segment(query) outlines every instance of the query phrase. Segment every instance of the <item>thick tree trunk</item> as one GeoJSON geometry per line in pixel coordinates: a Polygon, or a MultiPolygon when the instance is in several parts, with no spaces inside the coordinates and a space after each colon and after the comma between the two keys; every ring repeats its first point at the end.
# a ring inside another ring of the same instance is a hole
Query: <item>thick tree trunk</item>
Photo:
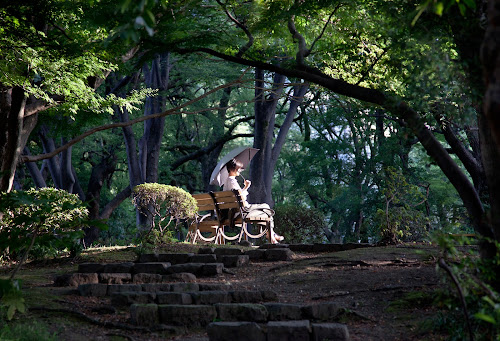
{"type": "Polygon", "coordinates": [[[482,148],[484,167],[488,182],[488,187],[490,195],[490,219],[494,237],[496,241],[500,241],[500,129],[500,39],[500,0],[488,0],[488,25],[481,48],[481,57],[483,65],[483,76],[486,90],[484,100],[484,115],[485,119],[480,119],[480,129],[482,133],[482,148]]]}
{"type": "Polygon", "coordinates": [[[0,191],[9,192],[12,188],[15,173],[18,159],[22,149],[21,142],[24,112],[26,103],[26,97],[23,89],[19,87],[15,87],[10,90],[2,91],[2,97],[9,96],[8,92],[10,92],[10,99],[3,100],[0,116],[1,125],[0,150],[0,191]]]}
{"type": "Polygon", "coordinates": [[[281,97],[284,86],[285,77],[276,73],[274,74],[273,83],[270,93],[266,97],[265,84],[264,86],[265,75],[264,71],[260,69],[255,69],[255,111],[254,142],[253,147],[261,150],[255,156],[252,161],[250,171],[250,178],[252,182],[249,197],[249,202],[254,203],[267,203],[272,206],[272,202],[270,190],[266,185],[266,175],[269,171],[269,165],[271,164],[272,152],[272,147],[275,119],[276,108],[280,97],[281,97]]]}

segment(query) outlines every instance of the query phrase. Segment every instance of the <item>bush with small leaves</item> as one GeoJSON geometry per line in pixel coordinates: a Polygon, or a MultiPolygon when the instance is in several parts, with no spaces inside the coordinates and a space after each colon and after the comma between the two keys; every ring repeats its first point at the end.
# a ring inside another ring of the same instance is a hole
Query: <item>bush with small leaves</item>
{"type": "Polygon", "coordinates": [[[16,259],[21,255],[26,256],[33,251],[41,257],[48,254],[53,255],[65,249],[72,249],[83,235],[82,227],[88,225],[88,210],[78,197],[65,191],[52,188],[44,188],[40,189],[32,189],[25,191],[14,191],[7,193],[0,193],[0,250],[4,259],[16,259]]]}
{"type": "MultiPolygon", "coordinates": [[[[197,202],[189,193],[182,189],[174,186],[152,183],[144,183],[133,188],[133,197],[132,202],[138,209],[142,213],[147,216],[150,226],[147,235],[143,235],[145,239],[154,230],[158,230],[160,236],[165,234],[168,229],[176,229],[179,222],[183,219],[193,219],[197,211],[197,202]]],[[[160,241],[165,239],[157,238],[160,241]]]]}
{"type": "Polygon", "coordinates": [[[288,243],[308,243],[321,242],[325,241],[325,236],[324,231],[327,227],[324,215],[319,211],[313,208],[309,208],[304,206],[300,206],[289,204],[275,206],[275,212],[274,220],[277,233],[284,236],[284,240],[288,243]]]}

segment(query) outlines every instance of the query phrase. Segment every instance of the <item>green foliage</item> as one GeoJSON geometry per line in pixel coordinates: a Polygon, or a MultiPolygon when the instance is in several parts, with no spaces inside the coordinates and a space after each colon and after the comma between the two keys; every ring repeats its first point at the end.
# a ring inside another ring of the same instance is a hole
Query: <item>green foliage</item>
{"type": "MultiPolygon", "coordinates": [[[[4,279],[0,279],[0,322],[4,316],[1,315],[3,306],[7,309],[6,314],[7,319],[10,320],[12,319],[16,311],[23,313],[25,312],[25,305],[23,295],[22,297],[21,284],[19,280],[4,279]]],[[[2,335],[2,331],[0,329],[0,340],[2,335]]]]}
{"type": "Polygon", "coordinates": [[[10,258],[15,258],[25,252],[36,251],[37,255],[56,254],[59,250],[72,249],[83,234],[82,228],[88,224],[88,212],[84,205],[78,197],[65,191],[52,188],[43,188],[38,190],[32,189],[25,191],[15,191],[0,194],[0,248],[3,252],[3,257],[10,258]]]}
{"type": "MultiPolygon", "coordinates": [[[[473,333],[476,340],[500,340],[500,295],[499,290],[500,270],[500,242],[484,241],[496,248],[496,255],[490,259],[481,258],[478,253],[478,248],[474,246],[478,241],[466,235],[452,235],[437,233],[433,238],[435,242],[439,244],[443,251],[443,257],[464,295],[473,333]]],[[[443,324],[435,327],[445,328],[451,333],[452,339],[462,339],[463,335],[467,335],[462,307],[455,284],[447,273],[443,271],[442,276],[448,281],[453,289],[442,294],[438,302],[441,308],[446,309],[446,317],[443,324]]]]}
{"type": "Polygon", "coordinates": [[[379,209],[377,211],[376,218],[381,227],[382,241],[390,243],[395,243],[399,241],[416,241],[421,240],[425,236],[428,220],[421,211],[417,210],[415,207],[422,204],[426,199],[424,195],[417,186],[409,184],[404,176],[394,168],[388,167],[386,170],[386,180],[382,191],[385,197],[385,210],[379,209]]]}
{"type": "Polygon", "coordinates": [[[174,186],[152,183],[146,183],[134,187],[132,201],[139,211],[148,217],[150,223],[150,227],[147,235],[143,238],[148,238],[153,242],[161,242],[169,239],[168,235],[165,234],[168,228],[172,229],[173,222],[173,228],[177,229],[177,225],[181,219],[193,219],[197,211],[197,202],[189,193],[182,189],[174,186]],[[168,221],[165,225],[164,222],[168,217],[168,221]],[[148,236],[152,234],[152,238],[148,236]]]}
{"type": "Polygon", "coordinates": [[[319,210],[301,205],[283,204],[275,207],[276,215],[275,213],[274,220],[277,233],[283,235],[286,241],[292,243],[308,243],[321,242],[325,241],[324,230],[326,227],[325,217],[319,210]]]}
{"type": "MultiPolygon", "coordinates": [[[[0,331],[0,340],[31,341],[57,341],[58,339],[55,333],[50,333],[46,325],[36,321],[24,321],[19,323],[1,324],[0,331]]],[[[1,323],[1,317],[0,320],[1,323]]]]}

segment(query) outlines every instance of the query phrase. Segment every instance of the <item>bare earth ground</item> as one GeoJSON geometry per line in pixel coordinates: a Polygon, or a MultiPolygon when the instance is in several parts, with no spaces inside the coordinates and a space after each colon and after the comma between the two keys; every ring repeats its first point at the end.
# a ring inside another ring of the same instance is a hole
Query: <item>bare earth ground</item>
{"type": "MultiPolygon", "coordinates": [[[[231,284],[235,289],[274,290],[282,303],[293,303],[335,302],[345,310],[338,322],[347,324],[352,340],[444,340],[447,336],[422,327],[424,322],[435,320],[438,312],[432,305],[432,293],[441,288],[447,290],[440,279],[443,275],[437,273],[435,263],[439,252],[437,248],[427,245],[401,245],[399,246],[373,247],[333,253],[296,253],[292,262],[253,262],[247,267],[229,269],[231,273],[225,273],[215,278],[199,278],[198,282],[231,284]]],[[[58,340],[208,340],[204,331],[187,331],[180,335],[162,331],[128,330],[117,326],[130,326],[128,311],[109,312],[103,309],[109,306],[109,299],[80,297],[73,288],[53,286],[53,278],[57,275],[76,271],[78,262],[103,262],[134,261],[136,254],[130,248],[84,255],[77,260],[26,265],[20,276],[24,281],[24,290],[29,311],[26,315],[17,314],[18,318],[40,321],[50,326],[50,330],[58,335],[58,340]],[[90,322],[85,316],[99,322],[90,322]]],[[[169,252],[196,252],[198,247],[178,243],[169,252]]],[[[7,269],[2,269],[0,276],[5,277],[7,269]]]]}

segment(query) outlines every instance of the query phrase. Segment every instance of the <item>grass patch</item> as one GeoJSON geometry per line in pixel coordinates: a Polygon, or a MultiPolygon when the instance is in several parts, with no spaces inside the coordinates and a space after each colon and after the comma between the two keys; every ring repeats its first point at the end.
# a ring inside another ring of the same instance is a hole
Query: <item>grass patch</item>
{"type": "Polygon", "coordinates": [[[0,320],[0,340],[32,341],[56,341],[57,339],[55,333],[51,333],[46,325],[40,322],[41,321],[31,320],[28,322],[23,321],[23,322],[16,321],[8,324],[0,320]]]}

